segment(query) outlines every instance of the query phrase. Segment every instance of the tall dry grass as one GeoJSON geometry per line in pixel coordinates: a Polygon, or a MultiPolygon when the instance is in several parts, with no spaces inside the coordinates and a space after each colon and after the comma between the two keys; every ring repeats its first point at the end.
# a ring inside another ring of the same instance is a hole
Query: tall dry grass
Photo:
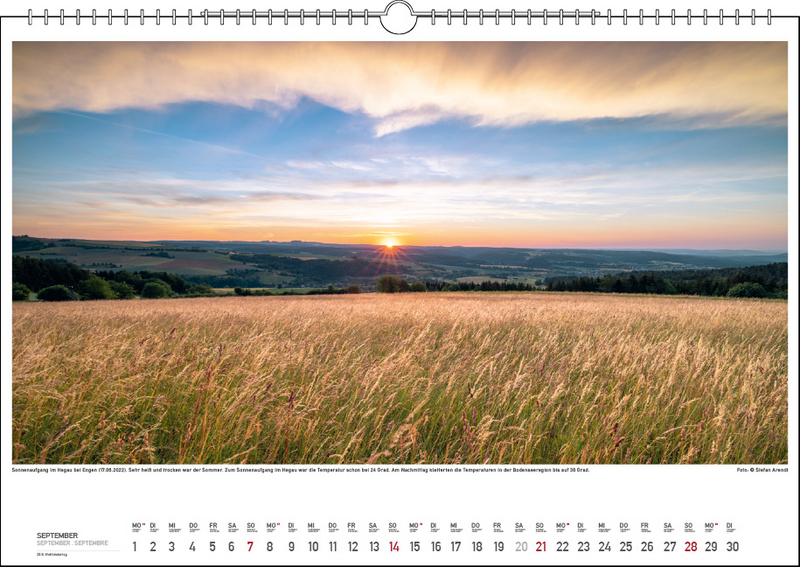
{"type": "Polygon", "coordinates": [[[13,458],[16,463],[774,463],[788,459],[788,347],[786,302],[556,294],[472,294],[257,297],[94,302],[13,305],[13,458]]]}

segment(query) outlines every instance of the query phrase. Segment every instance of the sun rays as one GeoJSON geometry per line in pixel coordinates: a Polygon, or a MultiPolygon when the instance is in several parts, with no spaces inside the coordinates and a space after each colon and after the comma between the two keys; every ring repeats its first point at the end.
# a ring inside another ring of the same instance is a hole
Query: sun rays
{"type": "Polygon", "coordinates": [[[374,276],[385,275],[398,275],[407,269],[407,263],[413,262],[406,252],[401,247],[397,239],[393,238],[387,238],[382,241],[382,244],[378,246],[366,257],[375,267],[374,276]]]}

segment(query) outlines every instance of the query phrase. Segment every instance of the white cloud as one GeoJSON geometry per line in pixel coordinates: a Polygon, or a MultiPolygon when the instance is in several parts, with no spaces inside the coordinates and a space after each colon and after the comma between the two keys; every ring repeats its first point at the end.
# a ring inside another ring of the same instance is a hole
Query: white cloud
{"type": "Polygon", "coordinates": [[[332,160],[330,164],[337,168],[358,171],[370,171],[375,169],[365,164],[349,161],[340,161],[332,160]]]}
{"type": "Polygon", "coordinates": [[[17,117],[41,111],[65,109],[102,113],[128,108],[156,109],[174,103],[209,101],[253,108],[290,108],[304,96],[346,112],[360,112],[374,119],[374,133],[379,136],[451,118],[466,119],[477,125],[516,126],[543,120],[565,121],[608,117],[621,118],[657,115],[666,120],[690,120],[697,128],[761,122],[784,123],[787,110],[787,48],[785,43],[730,42],[554,43],[273,43],[208,42],[196,43],[17,42],[13,48],[13,108],[17,117]]]}

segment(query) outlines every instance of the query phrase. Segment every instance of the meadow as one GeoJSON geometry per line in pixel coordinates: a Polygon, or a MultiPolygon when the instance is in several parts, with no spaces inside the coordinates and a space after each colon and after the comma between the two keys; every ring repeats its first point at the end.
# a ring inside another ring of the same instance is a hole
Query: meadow
{"type": "Polygon", "coordinates": [[[788,458],[788,307],[786,301],[537,293],[374,294],[296,297],[241,297],[13,304],[13,459],[15,463],[303,463],[786,463],[788,458]]]}

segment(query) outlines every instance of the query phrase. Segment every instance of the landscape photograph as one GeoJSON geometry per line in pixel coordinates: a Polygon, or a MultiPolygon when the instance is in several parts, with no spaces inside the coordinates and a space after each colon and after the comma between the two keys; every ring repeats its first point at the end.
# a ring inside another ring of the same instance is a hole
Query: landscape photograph
{"type": "Polygon", "coordinates": [[[564,464],[784,464],[788,463],[789,281],[788,78],[786,42],[403,42],[14,42],[12,57],[12,221],[3,259],[3,292],[12,303],[12,459],[17,464],[318,464],[347,465],[564,464]]]}

